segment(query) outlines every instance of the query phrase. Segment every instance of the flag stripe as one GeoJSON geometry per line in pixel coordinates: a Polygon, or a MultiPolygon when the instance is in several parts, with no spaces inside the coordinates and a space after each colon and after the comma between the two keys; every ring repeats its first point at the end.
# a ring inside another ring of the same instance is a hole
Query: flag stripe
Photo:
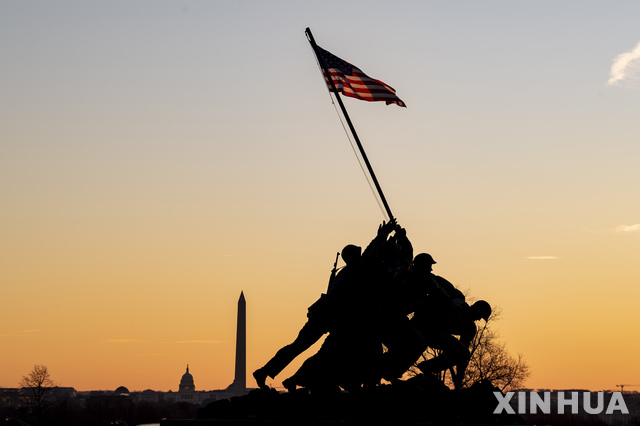
{"type": "MultiPolygon", "coordinates": [[[[381,81],[370,77],[353,65],[341,59],[318,46],[318,51],[329,71],[330,77],[339,92],[341,92],[346,96],[367,101],[383,101],[388,105],[394,103],[402,107],[406,107],[406,104],[396,96],[394,89],[381,81]]],[[[331,87],[327,76],[325,74],[325,79],[329,88],[331,87]]]]}

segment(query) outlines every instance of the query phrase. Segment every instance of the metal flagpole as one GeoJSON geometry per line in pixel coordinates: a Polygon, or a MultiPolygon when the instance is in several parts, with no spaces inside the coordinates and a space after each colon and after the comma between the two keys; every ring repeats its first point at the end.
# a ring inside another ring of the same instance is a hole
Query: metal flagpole
{"type": "Polygon", "coordinates": [[[341,109],[349,127],[370,175],[380,197],[390,221],[394,221],[394,217],[392,213],[376,177],[374,172],[368,159],[354,127],[339,94],[327,67],[322,57],[317,50],[318,48],[310,29],[306,28],[305,33],[324,72],[325,77],[328,81],[341,109]]]}

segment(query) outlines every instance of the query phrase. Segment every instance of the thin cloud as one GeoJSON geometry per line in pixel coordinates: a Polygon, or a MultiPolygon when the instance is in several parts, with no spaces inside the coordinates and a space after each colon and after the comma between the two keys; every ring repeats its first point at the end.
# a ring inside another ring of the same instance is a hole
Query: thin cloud
{"type": "Polygon", "coordinates": [[[209,340],[205,339],[197,340],[170,341],[159,341],[139,339],[107,339],[106,342],[111,343],[126,343],[145,343],[168,344],[212,344],[225,343],[225,341],[217,340],[209,340]]]}
{"type": "Polygon", "coordinates": [[[640,224],[636,224],[632,225],[623,225],[619,226],[616,228],[616,232],[621,233],[640,233],[640,224]]]}
{"type": "Polygon", "coordinates": [[[172,354],[166,353],[135,353],[134,356],[142,356],[147,357],[152,356],[152,357],[156,356],[160,357],[161,356],[168,356],[172,354]]]}
{"type": "Polygon", "coordinates": [[[0,337],[15,337],[21,335],[41,332],[44,330],[34,329],[30,329],[28,330],[23,330],[11,331],[3,333],[0,333],[0,337]]]}
{"type": "Polygon", "coordinates": [[[533,260],[550,260],[559,259],[559,257],[553,256],[528,256],[530,257],[525,257],[526,259],[533,260]]]}
{"type": "Polygon", "coordinates": [[[607,83],[609,85],[619,85],[623,82],[640,77],[640,41],[631,51],[620,54],[614,59],[610,72],[610,77],[607,83]]]}

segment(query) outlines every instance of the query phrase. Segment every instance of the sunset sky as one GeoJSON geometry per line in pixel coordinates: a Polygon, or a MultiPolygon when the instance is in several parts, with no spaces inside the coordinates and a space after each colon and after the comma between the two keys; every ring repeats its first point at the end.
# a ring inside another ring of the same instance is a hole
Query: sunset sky
{"type": "MultiPolygon", "coordinates": [[[[434,272],[503,310],[496,325],[510,352],[523,354],[532,370],[528,388],[617,389],[615,385],[640,383],[638,324],[640,311],[640,1],[187,1],[6,1],[0,2],[0,387],[16,387],[35,364],[45,364],[58,384],[83,389],[176,390],[188,363],[198,390],[222,389],[233,381],[237,300],[243,290],[247,301],[247,375],[262,365],[282,346],[292,341],[305,321],[307,309],[325,289],[336,252],[349,243],[367,245],[384,218],[350,145],[303,30],[310,27],[319,45],[395,88],[407,108],[348,99],[344,100],[393,212],[418,252],[430,252],[437,262],[434,272]]],[[[278,387],[317,346],[270,383],[278,387]]]]}

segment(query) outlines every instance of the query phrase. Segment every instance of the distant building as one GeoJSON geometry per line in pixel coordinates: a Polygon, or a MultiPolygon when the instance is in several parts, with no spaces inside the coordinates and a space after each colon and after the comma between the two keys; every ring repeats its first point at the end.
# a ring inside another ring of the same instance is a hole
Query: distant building
{"type": "Polygon", "coordinates": [[[115,394],[120,395],[128,395],[130,394],[129,390],[125,387],[123,386],[119,386],[114,392],[115,394]]]}
{"type": "Polygon", "coordinates": [[[186,371],[181,378],[178,388],[178,392],[174,393],[170,391],[165,394],[165,400],[175,402],[186,402],[196,404],[202,404],[202,402],[210,398],[209,392],[199,391],[195,391],[195,382],[193,377],[189,371],[189,367],[187,364],[186,371]]]}
{"type": "Polygon", "coordinates": [[[195,385],[193,377],[189,372],[189,367],[187,363],[186,373],[182,376],[179,386],[179,392],[189,393],[195,391],[195,385]]]}
{"type": "Polygon", "coordinates": [[[163,392],[159,392],[149,389],[146,390],[138,393],[137,396],[137,402],[151,404],[156,404],[161,401],[161,397],[163,394],[163,392]]]}
{"type": "Polygon", "coordinates": [[[20,405],[20,388],[0,388],[0,407],[9,408],[18,408],[20,405]]]}
{"type": "MultiPolygon", "coordinates": [[[[195,380],[187,365],[185,373],[181,377],[177,392],[170,391],[165,393],[155,392],[163,396],[157,395],[156,398],[161,398],[167,402],[183,402],[200,405],[203,404],[205,405],[211,402],[222,399],[228,399],[235,396],[245,395],[249,390],[245,388],[238,390],[236,381],[226,389],[218,390],[200,391],[196,390],[195,380]]],[[[150,402],[151,394],[144,396],[138,396],[138,400],[150,402]]]]}
{"type": "Polygon", "coordinates": [[[246,300],[242,291],[238,302],[237,315],[236,353],[234,382],[226,389],[238,395],[242,395],[247,392],[246,387],[246,300]]]}

